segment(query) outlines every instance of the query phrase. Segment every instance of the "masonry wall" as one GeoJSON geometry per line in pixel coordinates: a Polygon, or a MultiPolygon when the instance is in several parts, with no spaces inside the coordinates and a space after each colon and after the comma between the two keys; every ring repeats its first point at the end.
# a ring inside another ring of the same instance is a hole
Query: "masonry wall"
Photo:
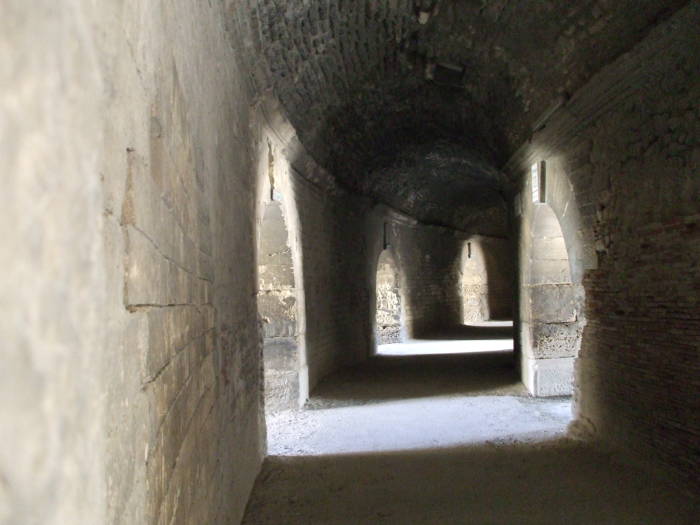
{"type": "Polygon", "coordinates": [[[513,287],[515,281],[514,270],[514,258],[510,240],[492,237],[473,236],[466,239],[463,244],[461,256],[461,274],[460,291],[462,299],[462,318],[465,323],[476,322],[487,320],[512,319],[513,287]]]}
{"type": "Polygon", "coordinates": [[[698,265],[700,261],[700,180],[697,172],[700,161],[698,98],[700,94],[700,58],[694,51],[700,44],[697,28],[700,21],[700,4],[692,2],[655,30],[639,45],[601,72],[558,113],[528,147],[519,168],[522,174],[534,159],[549,159],[561,166],[571,190],[569,199],[560,199],[555,211],[560,219],[566,240],[580,253],[595,250],[597,263],[585,256],[573,265],[572,278],[583,272],[586,324],[576,370],[578,428],[613,446],[630,451],[696,484],[700,458],[697,445],[700,439],[700,414],[697,394],[700,390],[698,265]]]}
{"type": "MultiPolygon", "coordinates": [[[[462,303],[460,285],[461,251],[465,234],[444,228],[424,225],[380,204],[373,209],[367,228],[367,242],[373,267],[371,286],[374,290],[376,265],[386,241],[394,257],[399,278],[399,286],[403,308],[403,331],[409,337],[418,337],[436,331],[443,327],[462,324],[462,303]]],[[[372,307],[377,299],[372,292],[372,307]]]]}
{"type": "Polygon", "coordinates": [[[370,354],[371,320],[375,313],[370,309],[370,265],[365,234],[368,205],[366,200],[340,191],[336,193],[326,192],[296,174],[291,182],[298,209],[304,279],[306,329],[306,356],[309,372],[309,384],[311,389],[324,376],[342,366],[356,363],[366,358],[370,354]]]}
{"type": "Polygon", "coordinates": [[[246,73],[239,68],[222,3],[175,2],[98,3],[12,2],[4,4],[0,46],[10,62],[0,72],[0,146],[7,173],[7,203],[2,212],[4,275],[2,297],[13,313],[3,317],[3,354],[0,435],[5,446],[0,454],[0,523],[236,523],[241,516],[263,454],[264,430],[261,420],[261,351],[255,300],[254,191],[246,73]]]}

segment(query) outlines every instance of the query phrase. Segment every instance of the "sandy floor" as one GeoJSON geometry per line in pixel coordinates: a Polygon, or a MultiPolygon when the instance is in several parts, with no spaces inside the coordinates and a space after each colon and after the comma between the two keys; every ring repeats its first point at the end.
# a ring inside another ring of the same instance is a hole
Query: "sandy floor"
{"type": "MultiPolygon", "coordinates": [[[[444,352],[432,356],[408,347],[405,352],[375,356],[369,363],[339,372],[320,384],[305,411],[279,414],[268,419],[269,453],[253,492],[244,521],[246,525],[469,524],[700,524],[700,509],[672,487],[633,466],[583,444],[566,439],[566,427],[570,419],[570,400],[528,398],[514,371],[512,352],[489,351],[460,355],[444,352]]],[[[484,333],[484,340],[492,340],[491,333],[484,333]]],[[[455,338],[447,337],[451,347],[455,338]]]]}

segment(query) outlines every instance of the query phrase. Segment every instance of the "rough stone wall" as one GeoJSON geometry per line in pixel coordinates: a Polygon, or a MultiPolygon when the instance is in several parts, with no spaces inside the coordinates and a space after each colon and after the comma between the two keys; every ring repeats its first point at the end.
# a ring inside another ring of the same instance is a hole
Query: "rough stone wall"
{"type": "MultiPolygon", "coordinates": [[[[582,290],[579,282],[572,282],[572,269],[581,265],[581,261],[576,259],[577,245],[576,239],[570,240],[568,247],[555,208],[560,209],[576,208],[576,202],[569,189],[566,173],[556,162],[547,163],[547,176],[546,203],[533,203],[531,196],[531,179],[526,180],[518,205],[522,212],[520,218],[520,294],[519,339],[522,352],[522,371],[523,381],[533,395],[542,396],[571,395],[573,388],[573,373],[574,359],[578,355],[584,320],[582,313],[582,290]],[[575,259],[569,260],[569,251],[575,259]]],[[[575,227],[569,222],[569,232],[575,227]]]]}
{"type": "Polygon", "coordinates": [[[12,315],[3,318],[2,414],[0,432],[4,446],[0,462],[0,523],[124,523],[234,523],[239,520],[261,460],[264,438],[261,422],[261,353],[255,300],[254,197],[248,117],[249,92],[224,24],[224,6],[219,2],[75,2],[12,2],[4,4],[0,48],[10,61],[0,71],[0,132],[8,179],[9,200],[1,221],[6,265],[2,297],[12,315]]]}
{"type": "Polygon", "coordinates": [[[488,298],[489,292],[489,284],[484,255],[480,242],[469,239],[462,250],[461,284],[462,306],[462,317],[465,323],[482,321],[490,317],[488,298]]]}
{"type": "Polygon", "coordinates": [[[400,266],[405,269],[406,317],[407,331],[414,336],[421,336],[447,326],[453,326],[461,323],[461,298],[459,292],[459,259],[461,242],[448,232],[441,232],[437,229],[431,228],[406,229],[399,226],[397,233],[396,243],[400,266]]]}
{"type": "Polygon", "coordinates": [[[481,241],[485,251],[485,259],[488,278],[488,299],[490,319],[495,320],[509,320],[513,318],[515,271],[516,258],[514,251],[514,245],[511,239],[481,237],[481,241]]]}
{"type": "Polygon", "coordinates": [[[593,264],[574,265],[572,276],[587,268],[583,281],[586,293],[585,326],[577,369],[577,414],[580,427],[608,443],[670,468],[696,485],[700,458],[697,446],[700,437],[698,333],[700,306],[698,288],[700,179],[696,176],[700,158],[699,132],[700,58],[695,51],[699,47],[700,2],[693,1],[627,54],[601,72],[571,100],[563,112],[552,117],[545,130],[533,138],[519,166],[522,175],[531,161],[552,158],[565,170],[572,185],[570,207],[555,209],[562,223],[565,239],[576,241],[575,229],[567,226],[571,212],[580,214],[579,226],[589,233],[578,240],[598,253],[598,268],[593,264]]]}
{"type": "MultiPolygon", "coordinates": [[[[265,142],[258,154],[260,175],[272,181],[273,186],[282,196],[292,255],[296,287],[300,398],[302,403],[320,379],[342,366],[356,363],[370,356],[372,346],[372,325],[374,314],[370,291],[374,289],[374,259],[369,255],[367,234],[371,203],[368,199],[349,193],[334,182],[333,177],[313,160],[298,141],[296,134],[275,99],[262,98],[257,105],[255,125],[261,130],[258,134],[265,137],[265,142]]],[[[263,195],[271,186],[264,183],[259,185],[263,195]]]]}

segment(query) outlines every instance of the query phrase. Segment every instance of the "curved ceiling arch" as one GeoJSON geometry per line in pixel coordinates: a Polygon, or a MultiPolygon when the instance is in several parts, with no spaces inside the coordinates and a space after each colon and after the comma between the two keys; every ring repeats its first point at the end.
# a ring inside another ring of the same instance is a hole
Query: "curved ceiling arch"
{"type": "Polygon", "coordinates": [[[498,170],[529,136],[538,117],[557,100],[578,90],[593,74],[637,43],[649,29],[688,2],[653,0],[524,0],[516,2],[503,0],[249,0],[251,9],[235,11],[249,17],[239,25],[248,29],[253,59],[264,73],[264,81],[278,99],[306,150],[344,186],[387,203],[424,221],[471,230],[479,217],[504,219],[506,180],[498,170]]]}

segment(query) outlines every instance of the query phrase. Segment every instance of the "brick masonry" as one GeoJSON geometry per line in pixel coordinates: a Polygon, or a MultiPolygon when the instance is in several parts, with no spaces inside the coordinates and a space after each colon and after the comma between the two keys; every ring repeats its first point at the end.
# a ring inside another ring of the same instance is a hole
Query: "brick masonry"
{"type": "Polygon", "coordinates": [[[533,161],[543,159],[556,166],[551,203],[562,225],[572,263],[572,280],[582,283],[585,294],[585,321],[576,375],[578,428],[606,443],[656,464],[662,463],[689,482],[696,484],[700,458],[696,444],[700,439],[699,398],[700,386],[697,267],[700,260],[697,205],[700,189],[697,173],[700,159],[698,55],[692,52],[700,43],[696,29],[700,19],[700,5],[692,3],[652,33],[632,51],[603,70],[559,112],[510,165],[518,166],[521,177],[533,161]]]}

